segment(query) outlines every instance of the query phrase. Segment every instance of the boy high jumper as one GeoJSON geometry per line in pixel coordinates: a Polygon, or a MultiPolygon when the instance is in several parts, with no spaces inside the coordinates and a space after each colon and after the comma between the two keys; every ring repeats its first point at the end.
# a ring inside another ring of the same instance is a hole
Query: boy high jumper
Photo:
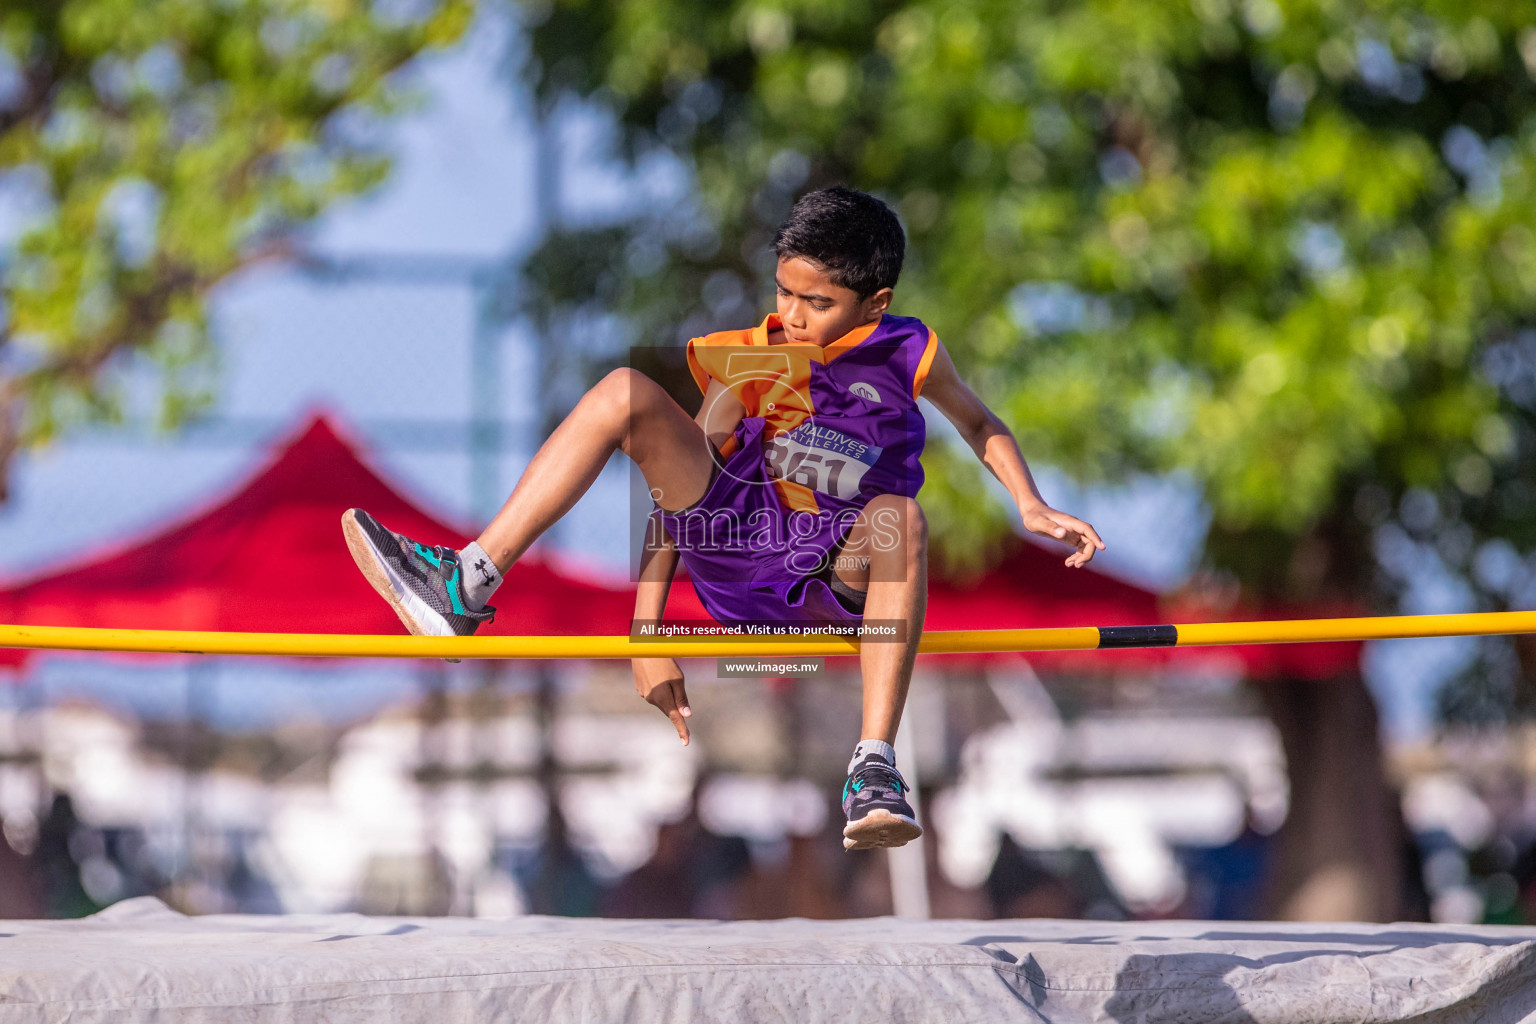
{"type": "MultiPolygon", "coordinates": [[[[358,508],[343,514],[344,535],[358,566],[414,635],[468,635],[495,613],[487,602],[517,559],[587,491],[615,451],[626,453],[642,473],[654,502],[635,606],[635,621],[659,621],[679,558],[707,610],[720,624],[888,625],[861,643],[862,727],[843,791],[845,849],[901,846],[921,835],[892,748],[908,688],[926,607],[927,533],[918,497],[925,432],[919,394],[945,415],[1014,499],[1024,528],[1074,547],[1065,564],[1081,568],[1105,545],[1091,525],[1046,505],[1011,432],[962,380],[937,336],[917,319],[888,314],[904,256],[905,236],[895,214],[874,196],[837,186],[810,193],[798,201],[775,237],[777,310],[753,329],[717,333],[688,342],[688,365],[704,396],[701,411],[692,418],[653,380],[631,369],[616,369],[588,391],[536,454],[503,507],[477,540],[460,551],[426,546],[389,530],[358,508]]],[[[635,659],[632,666],[638,693],[668,716],[686,745],[691,713],[681,670],[673,659],[635,659]]]]}

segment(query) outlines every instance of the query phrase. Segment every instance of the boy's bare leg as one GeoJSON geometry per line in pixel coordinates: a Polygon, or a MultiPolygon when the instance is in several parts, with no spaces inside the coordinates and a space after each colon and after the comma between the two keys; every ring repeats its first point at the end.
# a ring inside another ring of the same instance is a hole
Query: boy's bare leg
{"type": "Polygon", "coordinates": [[[861,738],[843,795],[843,807],[848,820],[843,833],[845,850],[900,846],[923,834],[906,794],[906,785],[894,765],[894,754],[864,741],[893,745],[908,691],[926,608],[927,584],[927,538],[925,517],[914,499],[883,494],[870,501],[844,543],[833,568],[842,582],[855,589],[865,589],[864,622],[900,622],[901,634],[895,642],[867,638],[861,645],[860,662],[863,681],[863,715],[861,738]]]}
{"type": "MultiPolygon", "coordinates": [[[[625,450],[638,465],[662,509],[681,509],[701,498],[713,474],[713,453],[704,430],[654,382],[634,370],[614,371],[588,392],[535,456],[505,505],[475,544],[461,551],[425,545],[393,532],[360,508],[347,509],[341,523],[348,549],[369,584],[390,604],[410,633],[433,636],[468,636],[493,617],[495,610],[486,600],[501,580],[488,561],[504,574],[538,536],[570,509],[594,481],[614,451],[625,450]]],[[[717,415],[713,422],[721,431],[732,427],[717,415]]]]}
{"type": "Polygon", "coordinates": [[[860,664],[863,680],[862,739],[877,739],[893,745],[908,691],[925,614],[927,594],[927,523],[916,500],[883,494],[871,500],[845,542],[834,570],[843,582],[856,589],[866,589],[865,621],[902,622],[900,641],[867,640],[861,644],[860,664]]]}
{"type": "Polygon", "coordinates": [[[656,383],[635,370],[614,370],[588,392],[537,452],[501,510],[477,539],[503,573],[590,488],[614,452],[621,449],[635,461],[659,505],[666,510],[682,509],[702,498],[711,478],[713,454],[703,429],[656,383]]]}

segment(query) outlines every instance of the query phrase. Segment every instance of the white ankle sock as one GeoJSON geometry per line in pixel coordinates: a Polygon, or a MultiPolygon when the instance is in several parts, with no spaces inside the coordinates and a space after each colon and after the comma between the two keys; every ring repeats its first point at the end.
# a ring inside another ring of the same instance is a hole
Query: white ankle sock
{"type": "Polygon", "coordinates": [[[894,750],[890,744],[878,739],[863,739],[856,746],[847,770],[851,774],[860,761],[871,754],[880,756],[894,767],[896,758],[894,750]]]}
{"type": "Polygon", "coordinates": [[[483,609],[503,580],[503,576],[489,556],[477,542],[472,542],[459,552],[460,562],[464,573],[461,582],[467,606],[476,611],[483,609]]]}

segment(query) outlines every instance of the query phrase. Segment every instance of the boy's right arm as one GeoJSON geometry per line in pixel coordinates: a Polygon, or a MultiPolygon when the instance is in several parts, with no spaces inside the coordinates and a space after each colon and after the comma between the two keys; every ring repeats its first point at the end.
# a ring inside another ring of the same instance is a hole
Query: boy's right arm
{"type": "MultiPolygon", "coordinates": [[[[647,527],[647,542],[642,555],[634,616],[634,620],[655,622],[661,619],[679,556],[676,545],[653,512],[647,527]]],[[[685,746],[690,741],[687,720],[692,714],[685,691],[683,674],[674,658],[638,658],[631,661],[637,691],[644,699],[668,716],[685,746]]],[[[735,394],[717,380],[710,379],[700,409],[695,419],[709,440],[717,449],[723,447],[747,412],[735,394]]]]}
{"type": "Polygon", "coordinates": [[[711,378],[699,412],[695,419],[710,441],[718,448],[723,448],[746,414],[746,410],[739,398],[727,387],[719,381],[711,378]]]}
{"type": "MultiPolygon", "coordinates": [[[[662,617],[670,586],[679,558],[676,544],[661,524],[658,512],[653,512],[647,524],[647,540],[642,554],[634,615],[635,622],[658,622],[662,617]]],[[[676,729],[683,744],[688,745],[689,733],[686,720],[692,714],[685,691],[683,674],[674,658],[637,658],[631,660],[636,689],[640,696],[667,716],[676,729]]]]}

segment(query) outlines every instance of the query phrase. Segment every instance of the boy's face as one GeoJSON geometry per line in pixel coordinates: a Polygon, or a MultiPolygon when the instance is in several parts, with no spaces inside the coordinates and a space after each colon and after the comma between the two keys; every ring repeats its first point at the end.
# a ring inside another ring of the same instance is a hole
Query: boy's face
{"type": "Polygon", "coordinates": [[[893,291],[887,288],[861,299],[855,291],[833,283],[827,271],[799,256],[779,260],[776,274],[777,308],[786,340],[825,347],[860,326],[876,321],[888,309],[893,291]]]}

